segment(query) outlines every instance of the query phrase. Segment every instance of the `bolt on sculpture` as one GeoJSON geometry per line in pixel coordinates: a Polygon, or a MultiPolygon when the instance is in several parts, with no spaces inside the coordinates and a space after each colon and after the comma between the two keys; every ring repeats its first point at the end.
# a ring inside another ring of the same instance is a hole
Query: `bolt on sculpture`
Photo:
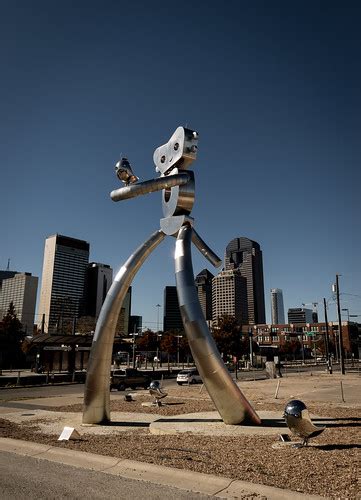
{"type": "Polygon", "coordinates": [[[164,217],[160,221],[160,229],[151,235],[128,259],[117,274],[104,302],[96,327],[88,365],[84,397],[83,424],[103,424],[110,421],[110,401],[109,378],[115,330],[118,318],[125,295],[136,273],[149,255],[167,235],[176,237],[175,254],[175,270],[177,291],[183,324],[194,360],[204,384],[220,415],[226,424],[233,424],[247,423],[260,424],[260,419],[231,377],[222,360],[204,317],[195,287],[191,256],[191,242],[216,267],[221,266],[221,261],[194,230],[194,219],[189,216],[194,205],[195,191],[194,173],[187,169],[196,158],[198,138],[197,132],[179,126],[168,142],[155,150],[153,158],[157,171],[161,174],[159,178],[139,183],[127,159],[123,157],[116,165],[116,175],[126,186],[111,192],[112,201],[120,201],[156,191],[163,190],[162,205],[164,217]]]}

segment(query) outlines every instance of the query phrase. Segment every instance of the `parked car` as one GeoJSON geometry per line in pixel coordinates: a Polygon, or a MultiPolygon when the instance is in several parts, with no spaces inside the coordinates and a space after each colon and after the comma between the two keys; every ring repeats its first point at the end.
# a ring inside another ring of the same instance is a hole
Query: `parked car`
{"type": "Polygon", "coordinates": [[[189,384],[201,383],[203,381],[202,380],[196,368],[191,368],[189,369],[185,369],[180,371],[177,376],[177,383],[178,385],[189,384]]]}
{"type": "Polygon", "coordinates": [[[151,381],[151,377],[145,373],[132,368],[128,368],[122,369],[115,370],[111,372],[110,390],[115,389],[122,391],[129,387],[133,389],[140,387],[147,389],[149,386],[151,381]]]}

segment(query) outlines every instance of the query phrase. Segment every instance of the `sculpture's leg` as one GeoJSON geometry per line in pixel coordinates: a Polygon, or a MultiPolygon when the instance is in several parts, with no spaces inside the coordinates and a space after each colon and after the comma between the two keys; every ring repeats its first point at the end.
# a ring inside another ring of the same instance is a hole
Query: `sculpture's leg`
{"type": "Polygon", "coordinates": [[[192,227],[185,225],[180,230],[176,242],[175,259],[176,281],[180,310],[185,330],[195,363],[211,398],[225,423],[230,424],[250,423],[255,424],[261,424],[260,419],[231,377],[221,358],[219,352],[207,326],[199,301],[194,281],[191,256],[191,249],[192,227]]]}
{"type": "Polygon", "coordinates": [[[135,275],[148,256],[158,245],[164,239],[165,235],[162,231],[158,230],[131,255],[117,274],[103,304],[97,323],[88,364],[84,396],[83,424],[97,424],[110,422],[110,374],[115,331],[119,315],[125,295],[135,275]]]}

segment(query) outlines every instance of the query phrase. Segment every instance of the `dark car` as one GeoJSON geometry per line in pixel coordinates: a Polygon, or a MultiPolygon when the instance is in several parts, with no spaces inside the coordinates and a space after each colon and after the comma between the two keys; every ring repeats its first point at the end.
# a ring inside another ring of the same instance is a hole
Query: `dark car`
{"type": "Polygon", "coordinates": [[[115,389],[122,391],[129,387],[130,388],[134,389],[138,387],[141,387],[145,389],[148,388],[151,381],[151,377],[143,372],[130,368],[122,369],[115,370],[111,372],[110,390],[115,389]]]}

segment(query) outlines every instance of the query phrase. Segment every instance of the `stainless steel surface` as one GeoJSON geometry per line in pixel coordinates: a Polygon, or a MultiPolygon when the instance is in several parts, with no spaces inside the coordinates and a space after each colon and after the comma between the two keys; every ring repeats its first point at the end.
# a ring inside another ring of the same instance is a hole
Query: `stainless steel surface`
{"type": "Polygon", "coordinates": [[[222,263],[222,260],[212,251],[195,230],[193,227],[192,236],[192,241],[193,243],[196,247],[211,264],[215,267],[220,267],[222,263]]]}
{"type": "Polygon", "coordinates": [[[174,168],[171,175],[166,177],[167,179],[171,179],[173,175],[180,175],[182,172],[190,176],[189,177],[188,183],[169,188],[164,189],[162,195],[162,206],[164,217],[168,217],[180,215],[189,215],[193,207],[195,196],[195,190],[194,173],[191,171],[182,171],[174,168]]]}
{"type": "Polygon", "coordinates": [[[194,219],[188,216],[183,215],[168,217],[160,219],[160,229],[167,235],[176,236],[181,227],[186,223],[193,226],[194,219]]]}
{"type": "Polygon", "coordinates": [[[186,184],[189,180],[189,176],[187,172],[183,172],[176,175],[171,175],[166,177],[162,177],[127,186],[114,190],[110,194],[112,201],[121,201],[164,189],[186,184]]]}
{"type": "Polygon", "coordinates": [[[156,171],[164,175],[167,175],[176,167],[183,169],[187,169],[192,162],[196,159],[198,143],[198,133],[187,128],[182,127],[178,127],[173,134],[167,143],[157,148],[154,153],[153,158],[156,167],[156,171]]]}
{"type": "Polygon", "coordinates": [[[133,172],[129,162],[127,158],[123,157],[116,163],[115,168],[116,174],[119,179],[120,180],[126,185],[132,184],[137,182],[140,179],[136,176],[135,176],[133,172]]]}
{"type": "Polygon", "coordinates": [[[150,383],[149,390],[150,394],[155,398],[153,404],[158,405],[156,406],[161,406],[160,400],[164,398],[169,394],[165,392],[164,392],[161,386],[160,382],[155,380],[150,383]]]}
{"type": "Polygon", "coordinates": [[[318,427],[313,424],[310,417],[308,410],[306,406],[302,401],[298,400],[292,400],[287,403],[285,408],[284,415],[287,425],[293,434],[294,434],[304,439],[300,446],[307,446],[308,440],[320,434],[324,431],[325,427],[318,427]]]}
{"type": "Polygon", "coordinates": [[[146,259],[165,237],[164,233],[158,230],[132,254],[118,272],[104,302],[97,324],[94,336],[88,365],[84,396],[83,424],[97,424],[110,422],[110,374],[114,339],[117,322],[124,298],[135,275],[146,259]]]}
{"type": "Polygon", "coordinates": [[[199,302],[194,280],[191,256],[192,227],[185,225],[180,230],[176,241],[175,260],[176,284],[181,315],[191,351],[196,365],[208,392],[223,420],[227,424],[239,424],[246,422],[256,425],[261,423],[260,419],[257,414],[232,379],[222,360],[212,336],[209,331],[199,302]]]}
{"type": "MultiPolygon", "coordinates": [[[[189,215],[193,207],[195,195],[194,173],[186,170],[196,158],[197,152],[198,134],[190,129],[178,127],[167,144],[156,149],[153,157],[157,172],[162,173],[160,178],[125,186],[111,192],[112,201],[120,201],[163,189],[162,203],[164,218],[160,220],[161,228],[130,257],[118,273],[108,293],[98,320],[89,361],[84,397],[83,423],[105,423],[110,421],[110,397],[109,393],[111,361],[115,330],[123,300],[134,276],[146,258],[164,238],[166,234],[175,236],[178,232],[175,255],[177,292],[184,326],[196,365],[207,389],[225,423],[230,424],[238,424],[247,421],[254,424],[260,424],[260,419],[232,379],[221,358],[207,326],[199,303],[194,281],[190,248],[191,239],[200,252],[217,268],[222,262],[192,228],[193,220],[189,215]]],[[[118,177],[127,184],[136,181],[128,160],[117,163],[116,169],[118,177]]]]}

